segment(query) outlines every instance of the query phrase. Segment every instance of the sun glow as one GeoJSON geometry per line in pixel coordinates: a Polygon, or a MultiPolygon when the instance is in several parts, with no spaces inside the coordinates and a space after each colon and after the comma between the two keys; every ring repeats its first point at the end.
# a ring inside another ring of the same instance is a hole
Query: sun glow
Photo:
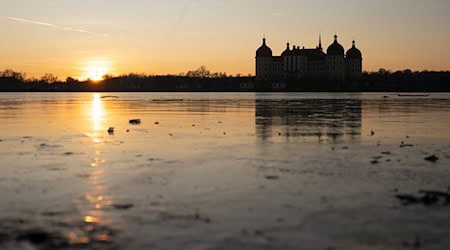
{"type": "Polygon", "coordinates": [[[105,75],[109,73],[109,66],[107,62],[103,61],[92,61],[87,64],[84,69],[85,74],[85,78],[94,81],[99,81],[103,80],[105,75]]]}

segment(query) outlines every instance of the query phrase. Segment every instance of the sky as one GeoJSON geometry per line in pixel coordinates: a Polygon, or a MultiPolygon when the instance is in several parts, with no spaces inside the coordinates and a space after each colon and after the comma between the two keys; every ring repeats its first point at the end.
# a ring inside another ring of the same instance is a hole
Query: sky
{"type": "Polygon", "coordinates": [[[363,68],[369,72],[384,68],[394,70],[402,69],[423,70],[450,70],[450,0],[384,0],[372,1],[350,0],[148,0],[0,0],[0,70],[8,68],[25,72],[30,77],[38,77],[50,72],[65,80],[68,75],[79,79],[106,74],[116,75],[129,73],[162,74],[178,74],[204,65],[214,72],[226,72],[230,74],[254,74],[255,51],[261,44],[264,35],[275,54],[280,54],[289,42],[294,45],[313,47],[317,46],[319,34],[321,30],[324,48],[332,43],[334,33],[338,35],[340,43],[347,49],[351,47],[351,42],[354,36],[358,48],[363,52],[363,68]]]}

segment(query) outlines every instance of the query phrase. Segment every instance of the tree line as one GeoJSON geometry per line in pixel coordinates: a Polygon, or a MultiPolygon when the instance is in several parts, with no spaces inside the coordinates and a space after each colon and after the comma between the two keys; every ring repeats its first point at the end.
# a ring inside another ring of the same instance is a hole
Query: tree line
{"type": "Polygon", "coordinates": [[[399,71],[391,71],[384,68],[374,72],[364,72],[361,79],[357,81],[339,81],[289,80],[284,83],[260,82],[256,81],[254,76],[228,75],[224,72],[211,72],[205,65],[196,69],[176,75],[150,75],[133,73],[117,76],[105,75],[101,81],[81,80],[69,76],[64,80],[60,80],[52,74],[45,74],[39,78],[28,78],[26,73],[7,69],[0,72],[0,91],[450,91],[450,71],[413,71],[408,69],[399,71]]]}
{"type": "MultiPolygon", "coordinates": [[[[84,82],[72,77],[67,77],[65,81],[58,79],[58,77],[50,73],[45,73],[42,77],[38,78],[27,78],[26,72],[15,71],[12,69],[6,69],[0,72],[0,77],[7,78],[14,78],[21,81],[28,82],[43,82],[51,84],[51,83],[64,82],[70,83],[77,82],[84,82]]],[[[201,66],[194,70],[190,70],[184,73],[181,73],[177,75],[164,75],[168,77],[172,77],[176,76],[178,77],[199,78],[224,78],[243,77],[243,74],[229,75],[225,72],[212,72],[205,66],[201,66]]],[[[124,75],[114,76],[107,74],[102,77],[104,81],[110,79],[117,77],[144,78],[149,77],[156,77],[153,75],[142,74],[134,73],[130,73],[124,75]]],[[[92,81],[89,79],[85,80],[85,82],[92,81]]],[[[244,77],[251,77],[251,75],[248,75],[244,77]]]]}

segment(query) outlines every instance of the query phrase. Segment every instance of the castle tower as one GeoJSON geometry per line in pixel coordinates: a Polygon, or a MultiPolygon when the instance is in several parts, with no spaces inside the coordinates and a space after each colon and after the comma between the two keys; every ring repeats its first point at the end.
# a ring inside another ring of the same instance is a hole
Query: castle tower
{"type": "Polygon", "coordinates": [[[283,67],[284,75],[285,79],[289,77],[291,70],[291,56],[292,52],[290,48],[290,43],[287,43],[287,45],[286,49],[282,52],[281,56],[283,59],[283,67]]]}
{"type": "Polygon", "coordinates": [[[327,52],[327,64],[329,79],[334,80],[343,80],[345,77],[345,70],[346,72],[345,64],[344,49],[342,45],[338,43],[337,36],[336,34],[334,37],[334,42],[328,47],[327,52]]]}
{"type": "Polygon", "coordinates": [[[271,79],[272,75],[273,68],[272,61],[273,59],[272,54],[273,56],[272,51],[266,44],[266,40],[267,39],[263,38],[263,43],[260,48],[256,51],[256,79],[259,80],[267,80],[271,79]]]}
{"type": "Polygon", "coordinates": [[[357,80],[361,78],[362,74],[362,54],[360,50],[356,48],[355,44],[355,40],[353,40],[352,44],[352,48],[349,49],[346,54],[346,69],[347,79],[350,80],[357,80]]]}
{"type": "Polygon", "coordinates": [[[322,45],[321,32],[319,34],[319,40],[318,49],[321,51],[323,51],[322,45]]]}

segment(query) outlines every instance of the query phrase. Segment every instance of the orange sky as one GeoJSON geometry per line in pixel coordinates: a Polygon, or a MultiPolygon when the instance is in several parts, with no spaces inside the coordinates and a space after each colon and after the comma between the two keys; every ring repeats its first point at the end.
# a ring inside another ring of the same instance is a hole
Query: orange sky
{"type": "Polygon", "coordinates": [[[339,40],[344,47],[349,48],[353,37],[357,40],[357,45],[363,52],[364,70],[372,71],[382,67],[394,70],[409,68],[415,70],[450,70],[450,32],[448,28],[450,21],[450,0],[420,0],[372,1],[346,0],[341,1],[325,0],[312,1],[292,0],[277,1],[271,0],[250,0],[246,1],[228,0],[191,0],[153,1],[137,0],[131,1],[109,0],[17,0],[0,2],[0,31],[2,35],[0,46],[0,70],[8,68],[27,72],[29,77],[39,77],[46,73],[53,73],[63,79],[68,76],[80,78],[93,77],[107,73],[117,75],[131,72],[150,74],[177,74],[205,65],[212,71],[226,72],[230,74],[254,74],[254,56],[264,34],[268,38],[268,43],[276,54],[281,53],[288,41],[292,44],[315,48],[321,29],[325,49],[332,41],[334,33],[339,34],[339,40]]]}

